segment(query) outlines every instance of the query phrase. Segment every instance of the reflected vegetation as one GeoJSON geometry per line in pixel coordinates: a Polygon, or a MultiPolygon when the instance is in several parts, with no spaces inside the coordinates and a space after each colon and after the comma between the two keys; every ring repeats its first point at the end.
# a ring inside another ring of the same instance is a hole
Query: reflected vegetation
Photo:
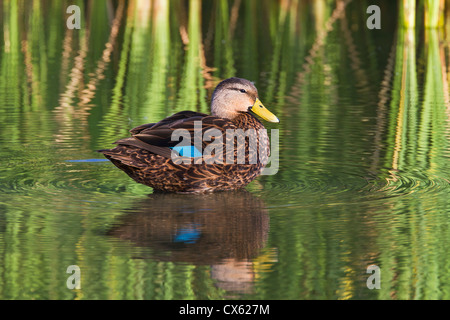
{"type": "Polygon", "coordinates": [[[450,117],[449,6],[439,7],[444,1],[257,0],[169,0],[21,1],[3,0],[0,6],[0,147],[0,299],[450,299],[450,282],[448,275],[450,232],[450,117]],[[266,127],[280,129],[280,168],[276,175],[259,177],[241,193],[222,193],[203,197],[153,194],[151,189],[137,184],[107,162],[99,161],[95,150],[110,147],[112,142],[128,135],[128,130],[138,125],[159,120],[181,110],[209,112],[209,98],[217,82],[232,75],[255,81],[262,101],[280,118],[280,125],[266,127]],[[366,268],[373,263],[381,269],[381,290],[368,290],[366,268]],[[67,6],[79,5],[81,12],[81,30],[66,28],[67,6]],[[68,265],[79,265],[81,272],[81,289],[69,290],[66,285],[68,265]],[[375,4],[381,8],[381,29],[367,29],[367,6],[375,4]]]}

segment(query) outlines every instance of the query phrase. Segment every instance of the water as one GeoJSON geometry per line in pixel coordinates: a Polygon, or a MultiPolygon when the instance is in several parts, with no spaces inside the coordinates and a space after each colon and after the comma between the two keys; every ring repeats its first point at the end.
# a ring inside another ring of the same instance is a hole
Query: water
{"type": "Polygon", "coordinates": [[[116,7],[111,2],[93,1],[80,30],[67,30],[62,14],[68,4],[63,1],[35,2],[32,7],[11,3],[5,4],[1,47],[0,108],[0,299],[450,299],[449,263],[450,165],[450,120],[448,88],[448,42],[445,34],[430,31],[413,34],[396,30],[397,10],[393,1],[379,2],[384,11],[382,30],[368,30],[365,9],[359,2],[349,2],[343,12],[324,2],[291,2],[281,7],[278,1],[206,2],[156,1],[132,2],[116,7]],[[137,184],[95,152],[128,135],[128,130],[138,125],[159,120],[182,109],[208,112],[209,97],[218,80],[235,75],[255,81],[263,103],[280,118],[280,124],[266,124],[267,129],[280,129],[279,166],[277,174],[261,176],[243,191],[205,195],[153,194],[151,189],[137,184]],[[80,268],[81,289],[69,289],[67,268],[74,264],[80,268]],[[369,265],[379,266],[381,289],[368,289],[369,265]]]}

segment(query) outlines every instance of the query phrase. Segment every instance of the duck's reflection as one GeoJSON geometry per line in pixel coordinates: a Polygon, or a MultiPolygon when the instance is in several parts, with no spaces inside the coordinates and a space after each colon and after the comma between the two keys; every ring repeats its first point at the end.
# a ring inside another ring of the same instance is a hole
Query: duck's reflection
{"type": "Polygon", "coordinates": [[[250,292],[255,275],[254,263],[261,254],[261,250],[265,247],[269,229],[269,216],[262,200],[245,191],[225,192],[202,195],[184,195],[157,193],[151,195],[132,209],[130,213],[121,217],[118,224],[108,233],[115,237],[132,242],[135,246],[152,248],[150,258],[163,261],[182,262],[194,264],[206,264],[212,266],[211,275],[223,289],[239,292],[250,292]]]}

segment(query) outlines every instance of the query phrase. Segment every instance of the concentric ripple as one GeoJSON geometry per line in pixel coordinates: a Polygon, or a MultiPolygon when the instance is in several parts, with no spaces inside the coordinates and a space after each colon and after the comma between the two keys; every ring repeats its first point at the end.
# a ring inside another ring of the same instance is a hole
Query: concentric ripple
{"type": "MultiPolygon", "coordinates": [[[[430,171],[413,168],[401,171],[388,168],[379,169],[375,172],[361,166],[343,165],[317,162],[295,167],[288,170],[281,168],[276,175],[260,177],[254,184],[271,198],[286,203],[278,205],[303,205],[307,203],[322,204],[357,203],[405,196],[413,194],[424,194],[430,197],[437,194],[450,192],[450,183],[448,178],[432,174],[430,171]]],[[[108,193],[106,194],[129,193],[131,189],[140,187],[104,159],[96,158],[63,159],[53,162],[32,157],[28,157],[20,161],[12,159],[7,160],[8,165],[0,168],[0,192],[4,194],[23,193],[33,190],[41,190],[46,193],[66,192],[71,191],[108,193]]],[[[151,193],[147,187],[146,192],[151,193]]]]}
{"type": "Polygon", "coordinates": [[[328,165],[305,166],[305,169],[290,170],[289,174],[283,175],[282,170],[279,175],[264,179],[264,189],[272,199],[288,199],[286,202],[292,205],[303,205],[310,200],[315,204],[359,203],[409,195],[413,194],[424,195],[431,197],[437,194],[450,193],[450,181],[445,177],[437,176],[425,171],[415,169],[404,171],[385,169],[374,172],[360,167],[342,166],[332,166],[328,165]]]}
{"type": "Polygon", "coordinates": [[[125,184],[120,182],[125,181],[127,177],[122,175],[119,171],[111,170],[113,167],[110,162],[94,158],[52,161],[42,160],[34,158],[14,161],[13,159],[8,160],[8,165],[0,169],[0,193],[5,194],[25,194],[29,191],[41,190],[46,193],[67,192],[74,192],[78,191],[85,192],[117,193],[125,191],[125,184]]]}

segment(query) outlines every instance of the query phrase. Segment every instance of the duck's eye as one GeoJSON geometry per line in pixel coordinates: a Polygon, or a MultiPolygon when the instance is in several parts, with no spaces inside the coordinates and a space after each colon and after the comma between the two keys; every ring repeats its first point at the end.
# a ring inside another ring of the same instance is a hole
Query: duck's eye
{"type": "Polygon", "coordinates": [[[246,91],[247,90],[243,89],[238,90],[242,93],[246,93],[246,91]]]}

